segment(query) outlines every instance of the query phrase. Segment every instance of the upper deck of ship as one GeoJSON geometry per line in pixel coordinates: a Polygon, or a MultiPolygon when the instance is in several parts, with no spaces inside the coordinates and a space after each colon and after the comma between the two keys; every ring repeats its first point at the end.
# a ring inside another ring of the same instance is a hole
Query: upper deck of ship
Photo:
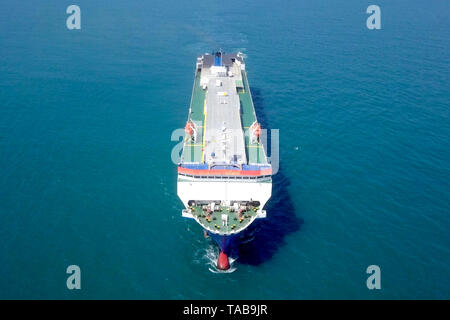
{"type": "Polygon", "coordinates": [[[204,165],[210,168],[214,166],[234,166],[238,167],[247,166],[270,166],[262,143],[257,139],[251,139],[251,127],[257,120],[245,69],[245,65],[242,54],[220,54],[219,59],[217,54],[213,55],[206,54],[198,57],[188,119],[188,123],[192,123],[193,135],[186,134],[182,152],[181,165],[204,165]]]}

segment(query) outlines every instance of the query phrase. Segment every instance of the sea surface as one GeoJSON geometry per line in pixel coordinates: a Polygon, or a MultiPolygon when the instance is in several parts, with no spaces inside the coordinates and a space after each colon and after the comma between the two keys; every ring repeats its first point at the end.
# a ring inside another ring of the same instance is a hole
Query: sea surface
{"type": "Polygon", "coordinates": [[[66,23],[68,2],[60,1],[0,1],[0,299],[372,299],[450,299],[450,2],[446,0],[336,1],[247,1],[165,0],[139,1],[73,0],[81,9],[81,30],[67,30],[66,23]],[[274,176],[273,195],[267,206],[268,218],[255,224],[247,242],[242,245],[229,273],[219,273],[213,266],[219,252],[194,221],[181,218],[182,204],[176,194],[176,166],[171,160],[173,130],[183,128],[187,118],[197,54],[220,48],[227,52],[241,51],[247,56],[246,65],[257,113],[264,128],[279,129],[280,171],[274,176]],[[77,264],[81,269],[81,290],[66,289],[66,267],[77,264]],[[381,30],[368,30],[366,8],[373,3],[381,7],[381,30]],[[381,271],[381,290],[368,290],[366,268],[377,264],[381,271]]]}

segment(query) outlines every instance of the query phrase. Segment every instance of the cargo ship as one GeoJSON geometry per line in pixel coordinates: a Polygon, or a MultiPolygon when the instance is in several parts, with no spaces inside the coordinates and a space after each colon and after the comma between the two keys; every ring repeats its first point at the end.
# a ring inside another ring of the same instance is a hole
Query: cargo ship
{"type": "Polygon", "coordinates": [[[271,196],[272,188],[272,167],[268,160],[263,143],[261,126],[257,119],[248,81],[243,54],[218,52],[207,53],[197,57],[193,87],[180,162],[177,167],[177,193],[185,207],[182,211],[182,217],[193,219],[204,229],[205,236],[213,238],[220,248],[217,264],[218,269],[225,270],[230,267],[229,257],[232,247],[238,243],[240,237],[255,220],[266,218],[264,207],[271,196]]]}

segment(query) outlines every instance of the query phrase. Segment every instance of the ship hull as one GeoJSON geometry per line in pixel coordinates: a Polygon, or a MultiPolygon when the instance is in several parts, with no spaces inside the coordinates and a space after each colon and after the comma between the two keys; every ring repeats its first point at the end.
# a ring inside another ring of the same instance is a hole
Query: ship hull
{"type": "Polygon", "coordinates": [[[265,205],[271,196],[272,186],[272,167],[265,151],[261,126],[257,120],[249,85],[242,53],[232,54],[217,52],[212,55],[206,54],[197,57],[193,89],[183,144],[183,149],[177,170],[178,175],[177,192],[185,207],[182,211],[182,217],[194,219],[217,244],[220,250],[217,267],[224,270],[229,268],[228,256],[233,254],[241,239],[244,239],[246,229],[257,219],[266,217],[265,205]]]}
{"type": "Polygon", "coordinates": [[[243,231],[236,234],[227,235],[223,235],[217,234],[207,231],[206,231],[209,236],[216,242],[220,250],[229,256],[233,253],[234,249],[239,245],[239,241],[242,235],[245,231],[244,229],[243,231]]]}

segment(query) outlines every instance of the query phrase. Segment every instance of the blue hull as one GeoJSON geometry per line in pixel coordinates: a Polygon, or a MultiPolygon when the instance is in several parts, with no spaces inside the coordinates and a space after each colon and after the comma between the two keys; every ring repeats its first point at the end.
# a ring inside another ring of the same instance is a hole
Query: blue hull
{"type": "Polygon", "coordinates": [[[237,246],[242,235],[245,231],[244,229],[244,231],[236,234],[228,235],[220,235],[208,232],[207,232],[210,237],[217,243],[219,247],[225,254],[230,255],[231,255],[233,251],[237,246]]]}

